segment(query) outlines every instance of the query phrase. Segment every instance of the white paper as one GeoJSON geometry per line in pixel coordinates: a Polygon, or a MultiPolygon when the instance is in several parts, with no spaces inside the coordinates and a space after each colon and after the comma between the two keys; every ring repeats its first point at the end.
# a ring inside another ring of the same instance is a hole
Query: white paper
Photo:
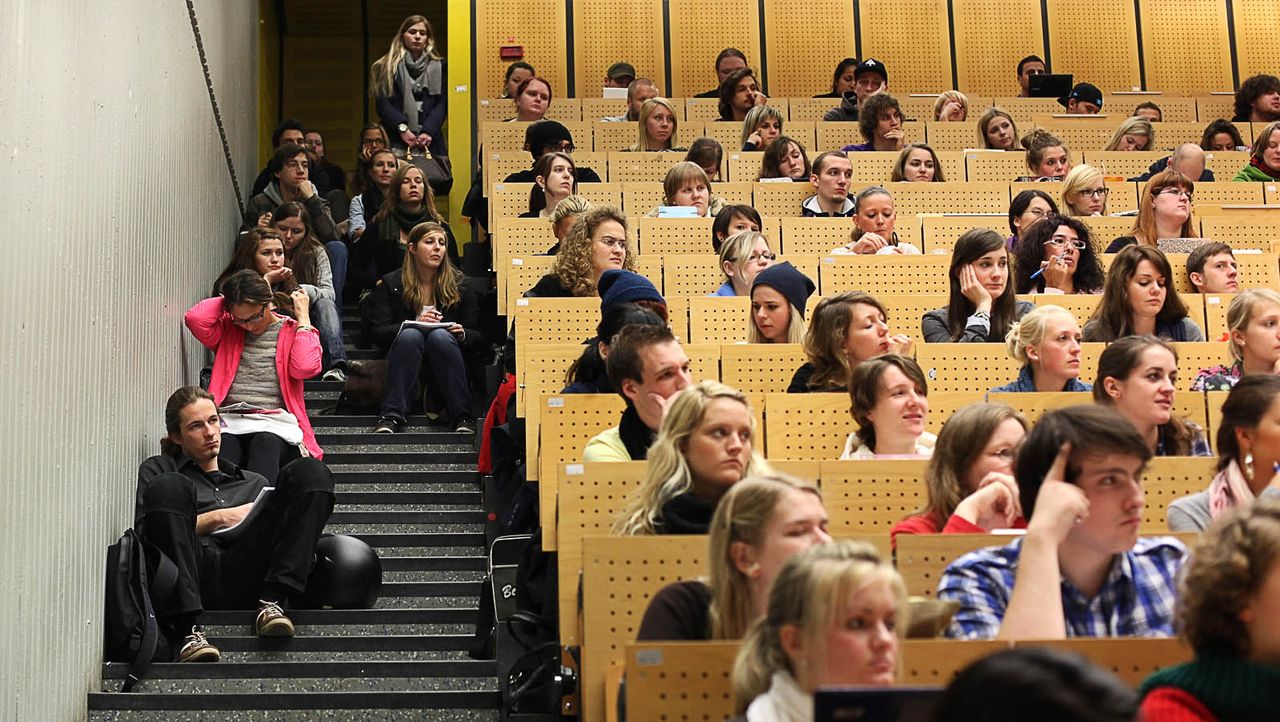
{"type": "Polygon", "coordinates": [[[247,514],[238,522],[234,525],[218,529],[212,532],[212,534],[221,534],[237,528],[247,520],[252,517],[258,506],[264,499],[268,493],[274,490],[273,486],[262,487],[258,495],[252,503],[253,505],[247,514]]]}

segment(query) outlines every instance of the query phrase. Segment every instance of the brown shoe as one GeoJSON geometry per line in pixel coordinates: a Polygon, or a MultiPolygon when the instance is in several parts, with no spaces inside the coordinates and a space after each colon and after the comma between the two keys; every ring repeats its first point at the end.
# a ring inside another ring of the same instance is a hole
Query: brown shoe
{"type": "Polygon", "coordinates": [[[178,662],[216,662],[220,660],[220,650],[208,641],[203,631],[198,627],[193,627],[190,634],[185,637],[184,643],[179,652],[178,657],[178,662]]]}
{"type": "Polygon", "coordinates": [[[253,630],[255,635],[260,636],[283,637],[292,637],[294,633],[294,625],[277,602],[260,601],[261,606],[255,619],[253,630]]]}

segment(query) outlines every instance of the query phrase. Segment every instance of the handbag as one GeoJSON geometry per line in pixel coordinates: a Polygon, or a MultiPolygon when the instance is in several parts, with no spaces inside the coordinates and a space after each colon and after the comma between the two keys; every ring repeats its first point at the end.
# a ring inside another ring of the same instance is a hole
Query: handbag
{"type": "Polygon", "coordinates": [[[426,181],[436,196],[447,195],[451,190],[453,183],[453,177],[451,163],[447,155],[432,154],[428,149],[423,149],[421,153],[415,156],[409,148],[404,159],[421,170],[426,181]]]}

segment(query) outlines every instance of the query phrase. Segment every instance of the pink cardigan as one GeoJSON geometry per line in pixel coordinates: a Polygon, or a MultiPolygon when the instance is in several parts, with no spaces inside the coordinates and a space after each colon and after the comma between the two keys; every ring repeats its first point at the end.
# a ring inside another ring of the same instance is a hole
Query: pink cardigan
{"type": "MultiPolygon", "coordinates": [[[[296,320],[282,316],[284,323],[279,333],[276,354],[276,368],[281,384],[281,393],[286,409],[296,417],[303,434],[303,443],[310,455],[317,459],[323,459],[323,452],[317,443],[306,411],[303,381],[318,374],[322,367],[322,353],[318,332],[313,331],[298,333],[296,320]]],[[[232,323],[230,314],[225,311],[223,298],[219,296],[203,300],[191,308],[184,316],[185,325],[200,343],[215,352],[210,390],[218,406],[222,405],[237,372],[244,345],[244,331],[232,323]]]]}

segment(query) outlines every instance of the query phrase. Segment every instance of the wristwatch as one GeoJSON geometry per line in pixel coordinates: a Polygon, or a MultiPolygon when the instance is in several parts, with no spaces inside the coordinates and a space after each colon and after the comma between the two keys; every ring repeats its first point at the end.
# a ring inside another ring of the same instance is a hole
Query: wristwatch
{"type": "Polygon", "coordinates": [[[405,133],[405,132],[409,131],[409,127],[406,123],[402,123],[397,126],[397,130],[401,133],[405,133]]]}

